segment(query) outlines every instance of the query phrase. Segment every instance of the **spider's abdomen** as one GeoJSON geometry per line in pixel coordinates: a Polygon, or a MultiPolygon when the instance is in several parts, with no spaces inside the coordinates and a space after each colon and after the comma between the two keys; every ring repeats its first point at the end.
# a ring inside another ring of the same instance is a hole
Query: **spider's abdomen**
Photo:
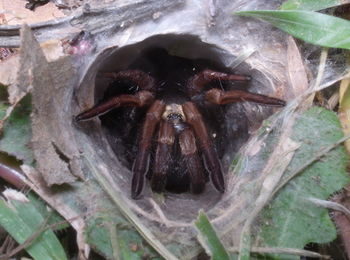
{"type": "Polygon", "coordinates": [[[167,173],[167,177],[165,189],[169,191],[178,193],[179,192],[184,192],[189,190],[190,179],[188,174],[187,167],[182,154],[181,155],[181,151],[179,141],[179,135],[177,135],[176,138],[175,142],[172,148],[171,155],[171,159],[169,167],[167,173]]]}

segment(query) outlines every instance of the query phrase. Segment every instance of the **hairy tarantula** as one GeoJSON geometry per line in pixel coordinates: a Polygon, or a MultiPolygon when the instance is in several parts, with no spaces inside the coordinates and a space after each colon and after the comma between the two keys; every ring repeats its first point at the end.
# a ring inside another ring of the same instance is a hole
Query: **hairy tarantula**
{"type": "Polygon", "coordinates": [[[154,164],[151,172],[150,181],[152,189],[157,192],[163,191],[172,172],[169,166],[175,146],[178,146],[184,163],[185,162],[190,183],[190,189],[192,193],[201,193],[204,189],[208,173],[212,183],[219,192],[225,192],[225,183],[220,161],[212,137],[207,129],[205,120],[197,107],[200,104],[222,105],[234,102],[242,102],[247,101],[265,105],[284,106],[286,101],[275,98],[240,90],[232,90],[226,91],[215,87],[206,90],[207,85],[216,81],[246,81],[251,80],[249,76],[229,74],[206,69],[196,74],[189,79],[185,87],[187,93],[176,93],[182,97],[174,101],[170,94],[165,95],[159,91],[158,82],[150,75],[140,70],[128,70],[117,72],[104,72],[102,76],[116,80],[126,80],[137,85],[139,90],[132,94],[122,94],[111,98],[75,116],[77,121],[87,120],[108,112],[113,109],[124,106],[140,108],[146,108],[147,110],[138,142],[138,151],[132,167],[132,174],[131,195],[133,199],[138,199],[142,192],[145,178],[150,168],[150,156],[154,154],[154,164]],[[153,139],[157,135],[156,148],[153,152],[153,139]]]}

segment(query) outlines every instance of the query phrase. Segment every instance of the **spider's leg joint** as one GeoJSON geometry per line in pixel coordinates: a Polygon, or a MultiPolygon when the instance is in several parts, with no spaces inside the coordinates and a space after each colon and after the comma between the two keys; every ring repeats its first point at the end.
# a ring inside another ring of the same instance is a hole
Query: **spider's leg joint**
{"type": "Polygon", "coordinates": [[[154,101],[154,96],[151,92],[147,91],[140,91],[135,94],[138,97],[139,101],[139,105],[140,107],[144,106],[149,105],[154,101]]]}
{"type": "Polygon", "coordinates": [[[215,88],[208,90],[205,95],[206,100],[214,104],[220,104],[221,102],[223,91],[219,89],[215,88]]]}

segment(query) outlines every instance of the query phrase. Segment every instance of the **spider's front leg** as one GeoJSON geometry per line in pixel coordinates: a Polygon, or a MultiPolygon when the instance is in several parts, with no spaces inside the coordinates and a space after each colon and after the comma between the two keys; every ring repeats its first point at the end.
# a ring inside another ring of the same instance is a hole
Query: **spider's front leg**
{"type": "Polygon", "coordinates": [[[133,199],[137,199],[140,195],[142,191],[144,184],[144,180],[149,168],[150,154],[150,150],[153,136],[157,125],[161,119],[163,113],[165,109],[165,105],[161,100],[156,100],[152,105],[147,112],[145,120],[143,126],[140,140],[139,145],[139,149],[132,169],[133,175],[132,180],[131,195],[133,199]]]}
{"type": "Polygon", "coordinates": [[[191,125],[198,140],[201,147],[202,152],[204,155],[205,161],[205,165],[210,174],[211,180],[214,186],[218,191],[223,192],[225,191],[225,184],[222,170],[220,162],[216,151],[213,143],[208,133],[202,117],[200,113],[196,107],[193,102],[186,102],[183,106],[183,110],[186,117],[186,122],[191,125]]]}
{"type": "Polygon", "coordinates": [[[162,120],[160,123],[158,141],[155,157],[155,161],[152,175],[151,180],[151,186],[154,191],[159,192],[163,191],[166,185],[167,173],[171,159],[172,148],[174,144],[175,140],[175,136],[174,129],[171,123],[167,122],[166,120],[162,120]]]}
{"type": "Polygon", "coordinates": [[[192,193],[197,194],[201,193],[204,189],[205,185],[205,178],[202,166],[197,150],[196,141],[192,129],[186,127],[179,136],[179,142],[183,159],[185,160],[188,171],[190,178],[190,189],[192,193]]]}

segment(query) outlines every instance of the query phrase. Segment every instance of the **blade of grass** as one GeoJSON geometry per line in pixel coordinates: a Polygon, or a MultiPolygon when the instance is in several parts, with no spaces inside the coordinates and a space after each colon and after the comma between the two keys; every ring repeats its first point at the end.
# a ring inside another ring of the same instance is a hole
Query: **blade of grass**
{"type": "Polygon", "coordinates": [[[121,253],[120,252],[120,248],[119,244],[120,244],[117,231],[117,226],[112,223],[108,223],[108,227],[110,231],[110,239],[112,246],[113,252],[113,256],[114,260],[118,260],[122,259],[120,257],[121,253]]]}
{"type": "Polygon", "coordinates": [[[350,22],[346,20],[339,18],[323,14],[310,11],[283,11],[261,10],[259,11],[244,11],[236,12],[233,14],[244,16],[248,16],[261,19],[266,21],[289,34],[293,35],[295,37],[310,43],[326,47],[337,48],[350,49],[350,22]]]}
{"type": "Polygon", "coordinates": [[[219,239],[215,231],[204,212],[200,210],[197,220],[195,221],[195,225],[198,232],[198,239],[201,244],[206,251],[212,258],[214,260],[228,260],[230,259],[229,255],[219,239]]]}
{"type": "MultiPolygon", "coordinates": [[[[326,259],[332,259],[327,255],[322,255],[318,253],[306,250],[297,249],[293,248],[282,248],[262,247],[254,247],[254,245],[251,249],[252,254],[253,253],[260,254],[284,254],[302,256],[311,258],[326,259]]],[[[233,253],[238,253],[240,248],[236,247],[232,247],[228,249],[228,250],[233,253]]]]}
{"type": "Polygon", "coordinates": [[[310,0],[289,0],[282,4],[280,8],[282,10],[299,10],[316,11],[338,6],[343,5],[350,2],[349,0],[324,0],[320,1],[310,0]]]}
{"type": "Polygon", "coordinates": [[[43,217],[27,197],[23,194],[14,190],[7,189],[6,191],[7,202],[2,197],[0,200],[0,223],[13,238],[19,243],[24,245],[22,246],[34,259],[61,260],[67,259],[64,251],[59,241],[51,229],[44,232],[43,223],[46,225],[45,217],[43,217]]]}
{"type": "Polygon", "coordinates": [[[21,244],[15,248],[5,255],[4,256],[0,256],[0,260],[5,260],[15,256],[16,254],[30,246],[46,229],[50,215],[48,215],[38,229],[31,235],[21,244]]]}
{"type": "MultiPolygon", "coordinates": [[[[338,116],[342,125],[344,134],[346,135],[350,133],[350,78],[345,78],[347,79],[343,79],[340,83],[339,90],[339,105],[338,116]]],[[[348,139],[345,143],[345,146],[349,154],[350,150],[350,142],[348,139]]],[[[347,58],[346,62],[348,67],[350,64],[350,56],[348,53],[346,58],[347,58]]]]}

